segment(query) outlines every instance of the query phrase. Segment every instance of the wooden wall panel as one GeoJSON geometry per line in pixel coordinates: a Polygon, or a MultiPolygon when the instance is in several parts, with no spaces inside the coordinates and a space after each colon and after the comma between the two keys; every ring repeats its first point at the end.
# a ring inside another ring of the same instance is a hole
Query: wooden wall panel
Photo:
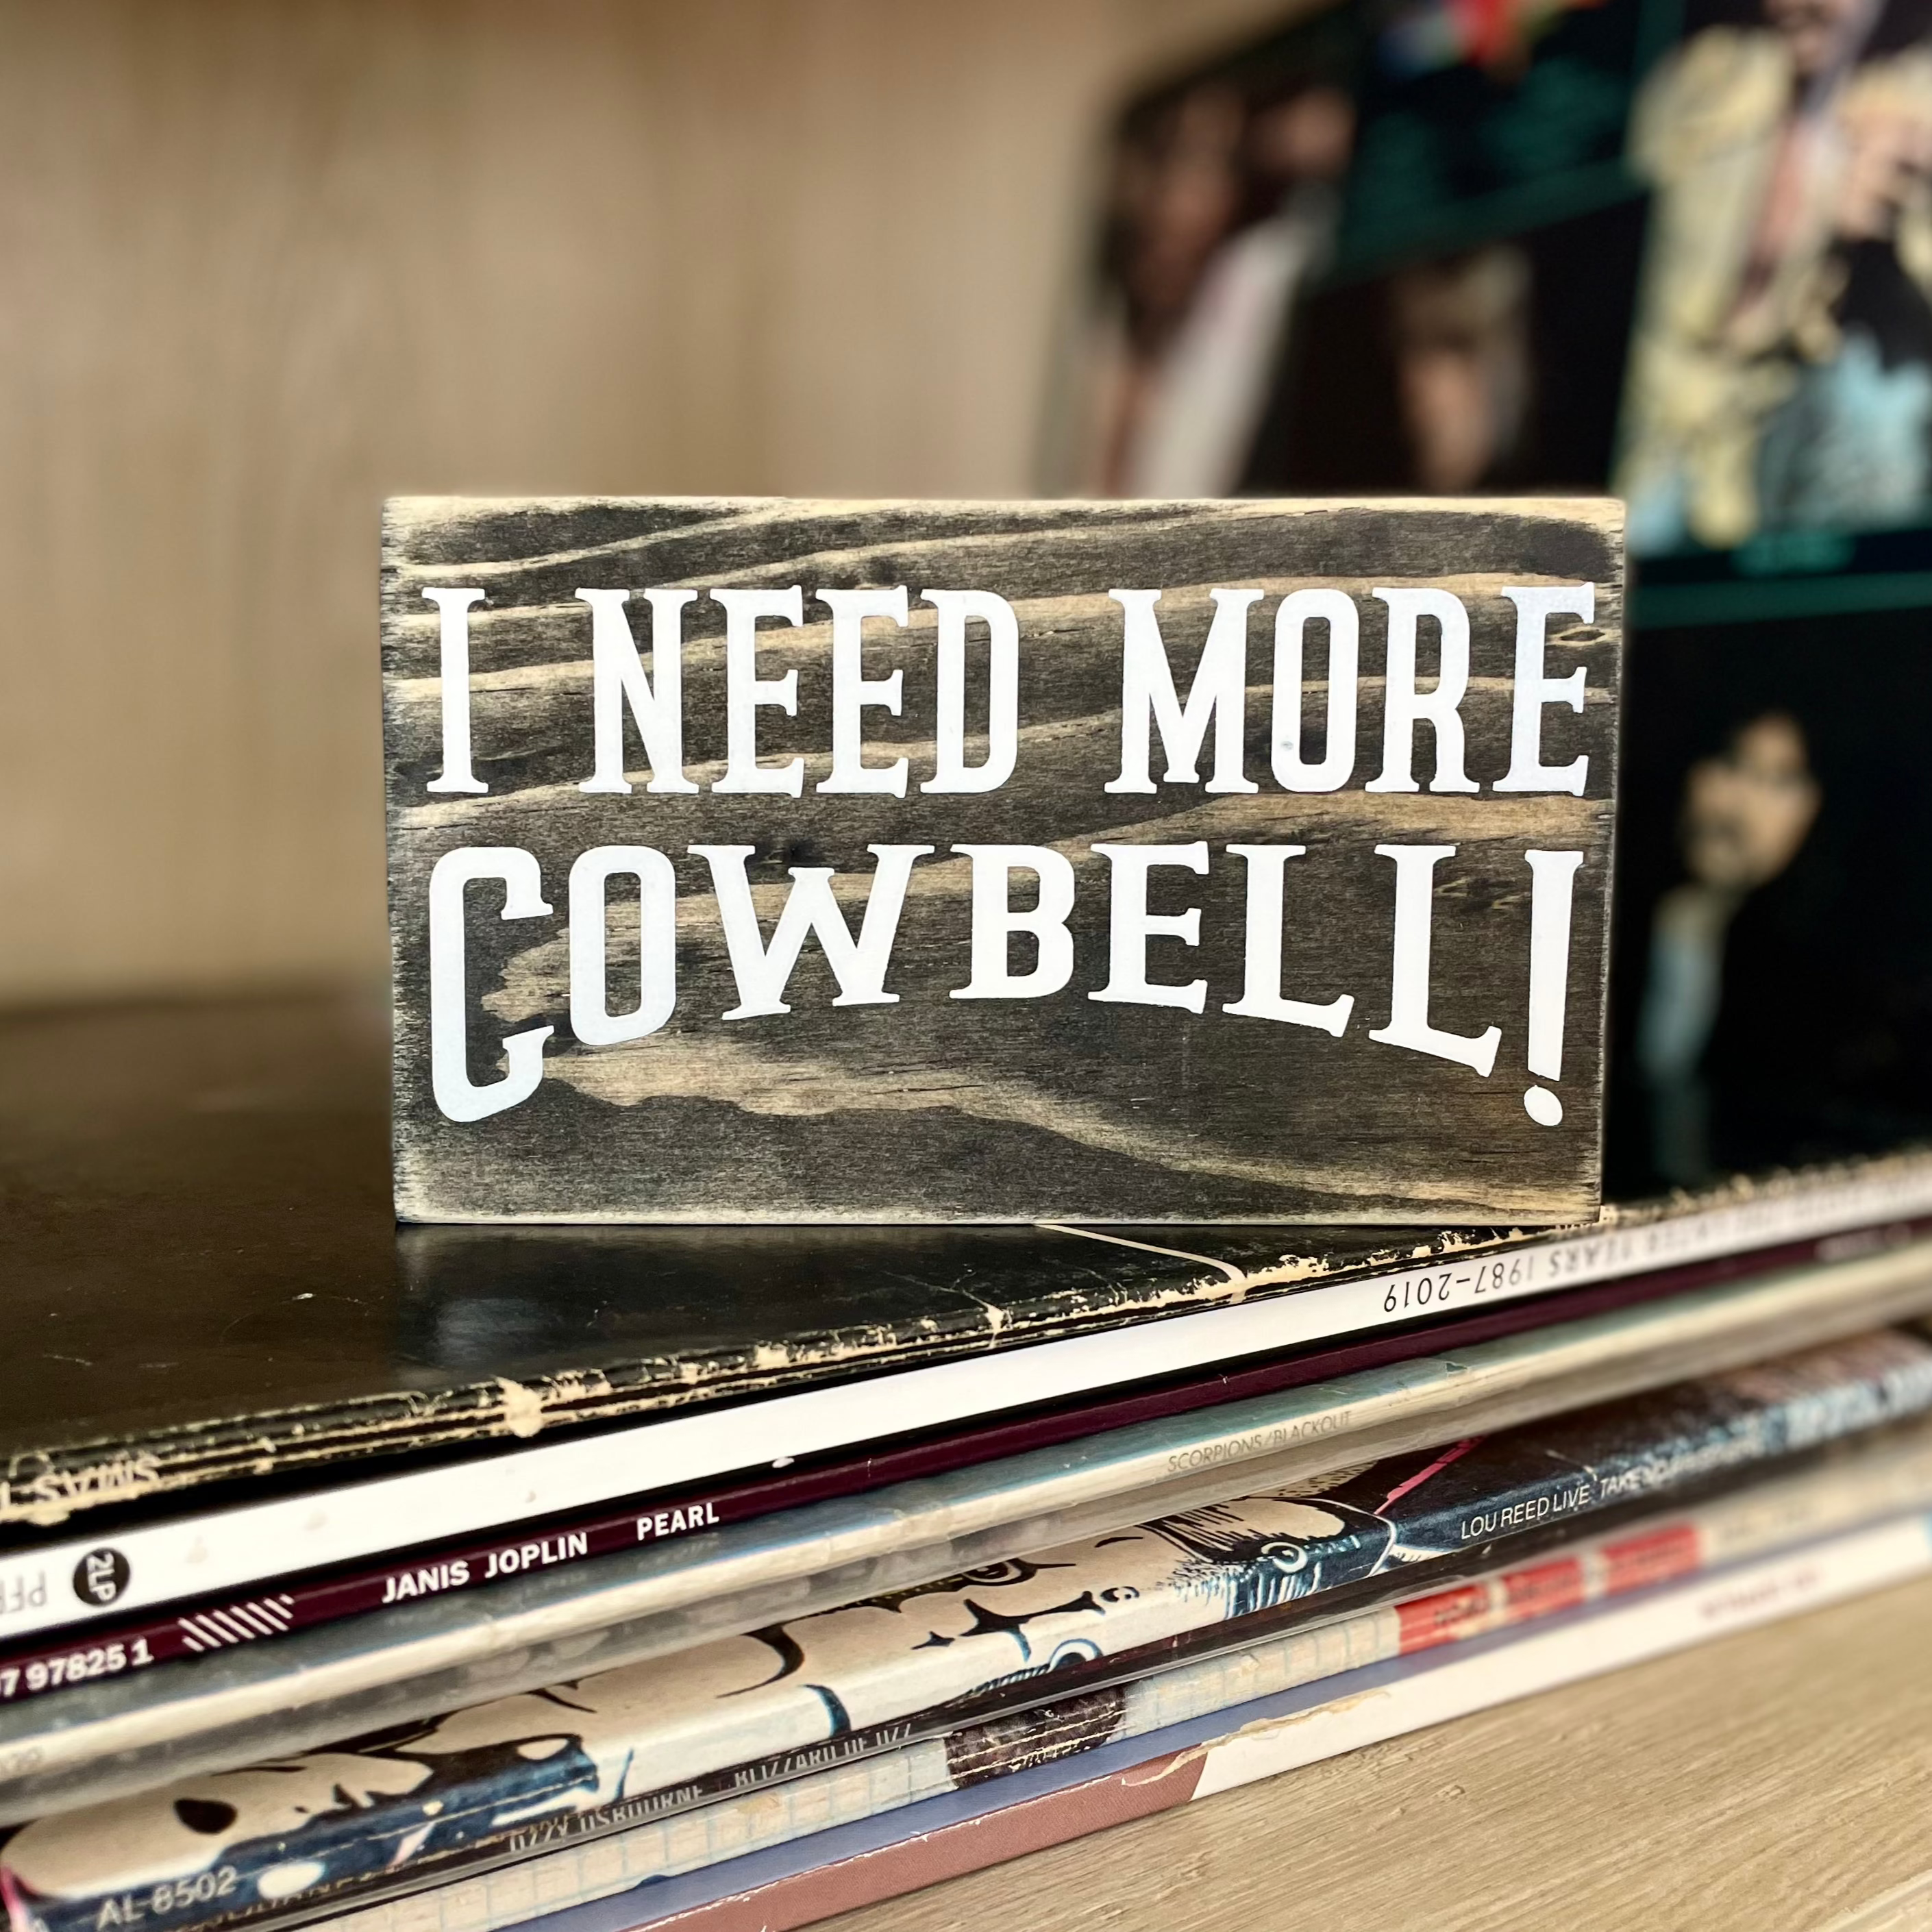
{"type": "Polygon", "coordinates": [[[1057,304],[1064,298],[1096,128],[1122,76],[1273,10],[1223,0],[1177,20],[1145,0],[66,0],[0,4],[0,1000],[38,1000],[382,971],[382,860],[375,604],[378,502],[386,492],[742,492],[997,495],[1028,489],[1057,304]]]}

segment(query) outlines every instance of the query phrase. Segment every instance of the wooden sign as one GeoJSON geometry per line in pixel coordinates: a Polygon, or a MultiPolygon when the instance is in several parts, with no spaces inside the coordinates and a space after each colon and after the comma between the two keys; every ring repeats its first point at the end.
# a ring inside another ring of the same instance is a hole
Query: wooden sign
{"type": "Polygon", "coordinates": [[[1548,1222],[1588,1216],[1598,1203],[1606,922],[1623,591],[1621,512],[1609,501],[961,504],[767,500],[394,500],[387,509],[382,604],[395,1029],[396,1204],[405,1220],[1548,1222]]]}

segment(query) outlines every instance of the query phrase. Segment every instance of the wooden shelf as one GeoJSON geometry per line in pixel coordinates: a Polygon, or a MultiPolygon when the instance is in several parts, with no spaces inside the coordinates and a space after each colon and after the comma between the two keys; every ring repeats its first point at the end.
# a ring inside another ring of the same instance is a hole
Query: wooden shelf
{"type": "Polygon", "coordinates": [[[829,1922],[828,1932],[953,1932],[959,1926],[1023,1926],[1028,1932],[1389,1932],[1410,1927],[1441,1932],[1694,1928],[1697,1932],[1898,1932],[1932,1926],[1932,1580],[1914,1583],[1388,1743],[1066,1845],[829,1922]]]}

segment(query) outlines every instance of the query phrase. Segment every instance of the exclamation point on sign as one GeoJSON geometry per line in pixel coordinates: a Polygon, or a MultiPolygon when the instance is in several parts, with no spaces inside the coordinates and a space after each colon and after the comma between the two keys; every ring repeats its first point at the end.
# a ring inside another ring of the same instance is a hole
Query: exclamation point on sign
{"type": "MultiPolygon", "coordinates": [[[[1584,856],[1579,851],[1528,850],[1524,854],[1532,873],[1527,1070],[1553,1082],[1561,1078],[1574,877],[1584,856]]],[[[1524,1108],[1533,1120],[1544,1126],[1556,1126],[1563,1119],[1562,1101],[1549,1088],[1540,1084],[1528,1086],[1523,1096],[1524,1108]]]]}

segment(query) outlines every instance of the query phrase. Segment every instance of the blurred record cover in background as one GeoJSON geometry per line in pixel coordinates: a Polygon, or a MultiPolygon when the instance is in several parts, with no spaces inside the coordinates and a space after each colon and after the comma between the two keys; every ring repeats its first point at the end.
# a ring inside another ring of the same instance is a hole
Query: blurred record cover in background
{"type": "Polygon", "coordinates": [[[1613,957],[1613,1111],[1608,1187],[1626,1196],[1835,1153],[1868,1152],[1927,1138],[1932,1118],[1932,800],[1922,737],[1931,686],[1924,614],[1911,611],[1642,632],[1628,659],[1633,724],[1626,733],[1613,957]]]}
{"type": "Polygon", "coordinates": [[[1737,547],[1785,530],[1858,531],[1925,523],[1932,506],[1932,7],[1923,0],[1724,0],[1693,8],[1688,36],[1644,80],[1630,134],[1630,164],[1652,192],[1651,231],[1616,487],[1630,503],[1631,550],[1639,555],[1737,547]]]}
{"type": "Polygon", "coordinates": [[[1600,490],[1610,468],[1646,209],[1641,189],[1623,161],[1624,130],[1642,68],[1662,40],[1647,0],[1483,6],[1425,0],[1365,15],[1358,51],[1359,132],[1330,272],[1295,316],[1269,409],[1257,424],[1243,481],[1250,490],[1297,492],[1600,490]]]}
{"type": "Polygon", "coordinates": [[[1618,857],[1607,1191],[1620,1198],[1932,1138],[1932,784],[1917,746],[1932,681],[1932,0],[1397,0],[1325,10],[1126,101],[1112,134],[1078,355],[1064,377],[1058,486],[1119,496],[1612,491],[1628,500],[1636,574],[1618,857]]]}
{"type": "Polygon", "coordinates": [[[1329,266],[1354,135],[1355,16],[1334,9],[1131,102],[1120,115],[1110,148],[1095,296],[1081,334],[1072,449],[1064,453],[1064,484],[1086,494],[1137,496],[1211,496],[1234,494],[1246,482],[1256,424],[1274,388],[1289,321],[1306,288],[1329,266]]]}

